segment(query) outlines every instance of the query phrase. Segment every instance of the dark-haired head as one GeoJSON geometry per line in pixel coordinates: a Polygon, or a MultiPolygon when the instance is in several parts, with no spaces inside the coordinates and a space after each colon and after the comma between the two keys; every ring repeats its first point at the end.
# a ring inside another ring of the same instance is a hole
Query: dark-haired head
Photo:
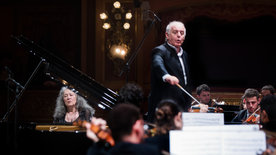
{"type": "Polygon", "coordinates": [[[199,95],[200,95],[202,91],[206,91],[210,92],[210,88],[207,84],[203,84],[199,86],[196,88],[196,94],[199,95]]]}
{"type": "Polygon", "coordinates": [[[143,98],[144,96],[142,88],[137,84],[135,83],[128,83],[126,84],[120,89],[119,94],[119,103],[127,103],[125,102],[133,104],[139,108],[141,108],[141,103],[143,102],[143,98]]]}
{"type": "Polygon", "coordinates": [[[271,85],[266,85],[261,88],[261,92],[262,96],[273,95],[274,95],[275,92],[275,88],[271,85]]]}
{"type": "Polygon", "coordinates": [[[258,100],[260,96],[258,91],[257,90],[252,88],[249,88],[245,90],[243,97],[244,99],[254,97],[256,97],[258,100]]]}
{"type": "Polygon", "coordinates": [[[161,100],[156,109],[155,115],[156,119],[157,130],[157,134],[164,134],[168,133],[169,130],[173,130],[182,128],[182,122],[181,114],[182,110],[180,106],[173,100],[169,99],[164,99],[166,100],[161,100]],[[176,119],[177,116],[178,118],[178,120],[174,120],[176,119]],[[179,120],[180,118],[181,120],[179,120]]]}
{"type": "Polygon", "coordinates": [[[123,103],[115,106],[110,112],[108,118],[108,123],[110,130],[111,128],[112,135],[116,142],[121,141],[124,136],[131,134],[133,125],[137,122],[136,121],[141,119],[142,120],[139,109],[134,105],[132,104],[127,104],[123,103]]]}
{"type": "Polygon", "coordinates": [[[263,124],[263,128],[268,130],[275,131],[276,131],[276,112],[275,114],[276,108],[276,96],[274,95],[270,95],[263,97],[263,98],[260,103],[261,111],[261,123],[263,124]]]}

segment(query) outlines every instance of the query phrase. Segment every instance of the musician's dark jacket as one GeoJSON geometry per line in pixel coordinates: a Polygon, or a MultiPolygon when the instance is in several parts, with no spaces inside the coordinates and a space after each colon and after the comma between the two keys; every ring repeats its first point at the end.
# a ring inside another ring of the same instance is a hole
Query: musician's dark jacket
{"type": "Polygon", "coordinates": [[[170,152],[169,147],[169,133],[165,134],[162,134],[156,135],[152,137],[146,138],[144,141],[145,144],[152,144],[158,146],[158,148],[161,152],[162,151],[170,152]]]}
{"type": "Polygon", "coordinates": [[[116,143],[116,145],[112,147],[106,147],[101,143],[97,142],[99,143],[96,143],[89,148],[87,152],[87,155],[160,155],[161,153],[158,149],[158,147],[154,145],[148,144],[136,144],[125,142],[120,142],[116,143]]]}
{"type": "Polygon", "coordinates": [[[182,58],[187,78],[187,85],[184,84],[184,76],[179,58],[175,50],[166,43],[165,43],[153,49],[152,53],[151,76],[151,91],[149,97],[148,120],[150,122],[154,121],[153,120],[155,109],[158,103],[163,99],[173,99],[182,107],[184,111],[188,111],[191,105],[191,99],[186,93],[176,86],[163,81],[162,77],[167,74],[177,77],[179,79],[179,83],[186,91],[190,93],[190,79],[188,63],[188,57],[186,51],[183,50],[182,58]]]}
{"type": "Polygon", "coordinates": [[[242,110],[233,118],[231,122],[237,123],[241,123],[247,119],[247,110],[245,109],[243,110],[242,110]]]}

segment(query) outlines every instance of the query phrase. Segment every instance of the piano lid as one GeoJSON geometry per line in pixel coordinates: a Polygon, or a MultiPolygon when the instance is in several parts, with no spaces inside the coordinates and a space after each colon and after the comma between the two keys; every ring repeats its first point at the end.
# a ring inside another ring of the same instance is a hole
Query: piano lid
{"type": "Polygon", "coordinates": [[[103,109],[111,109],[118,101],[119,95],[115,92],[110,89],[105,87],[101,84],[97,82],[92,78],[87,75],[66,62],[49,51],[30,40],[22,35],[18,36],[12,36],[12,38],[16,39],[18,44],[24,47],[36,56],[41,59],[45,59],[46,65],[46,75],[49,75],[53,80],[76,90],[75,92],[84,97],[89,101],[103,109]]]}

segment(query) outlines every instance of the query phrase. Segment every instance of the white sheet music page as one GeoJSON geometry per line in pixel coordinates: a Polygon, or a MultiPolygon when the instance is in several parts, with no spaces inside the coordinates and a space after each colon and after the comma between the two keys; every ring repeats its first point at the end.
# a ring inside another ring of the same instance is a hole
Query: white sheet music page
{"type": "MultiPolygon", "coordinates": [[[[183,131],[177,130],[179,131],[170,131],[170,153],[174,155],[180,155],[184,154],[195,155],[238,155],[255,155],[263,152],[266,148],[265,133],[262,131],[257,130],[253,131],[253,128],[241,129],[234,131],[229,131],[228,128],[225,130],[218,126],[213,126],[205,131],[205,126],[201,126],[201,131],[197,129],[193,131],[188,129],[183,128],[183,131]],[[215,128],[221,128],[218,130],[215,128]]],[[[189,128],[192,129],[193,127],[189,128]]]]}
{"type": "Polygon", "coordinates": [[[222,137],[218,134],[214,132],[210,132],[207,134],[203,132],[194,132],[174,131],[170,131],[170,154],[173,155],[221,155],[222,151],[221,143],[222,139],[222,137]]]}
{"type": "Polygon", "coordinates": [[[249,132],[223,132],[223,139],[224,137],[223,146],[223,150],[222,154],[225,155],[253,155],[262,154],[262,152],[264,152],[266,148],[266,144],[265,133],[262,131],[253,131],[249,132]]]}
{"type": "Polygon", "coordinates": [[[234,132],[255,131],[259,131],[259,125],[255,124],[248,124],[244,125],[227,125],[211,126],[183,126],[182,130],[184,131],[188,131],[192,132],[191,131],[195,132],[198,131],[202,131],[204,130],[205,132],[210,131],[214,132],[229,131],[234,132]]]}
{"type": "Polygon", "coordinates": [[[222,113],[199,113],[183,112],[182,114],[182,118],[183,120],[184,126],[211,126],[224,125],[224,114],[222,113]]]}

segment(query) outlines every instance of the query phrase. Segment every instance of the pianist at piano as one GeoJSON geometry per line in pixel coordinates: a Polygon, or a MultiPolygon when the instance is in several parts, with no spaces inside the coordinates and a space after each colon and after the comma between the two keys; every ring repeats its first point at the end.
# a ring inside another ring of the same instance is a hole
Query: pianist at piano
{"type": "Polygon", "coordinates": [[[53,117],[54,117],[54,123],[62,123],[66,124],[67,123],[71,123],[78,120],[82,120],[91,121],[91,117],[92,118],[95,111],[87,102],[84,98],[77,94],[67,87],[62,87],[56,100],[56,105],[53,117]]]}

